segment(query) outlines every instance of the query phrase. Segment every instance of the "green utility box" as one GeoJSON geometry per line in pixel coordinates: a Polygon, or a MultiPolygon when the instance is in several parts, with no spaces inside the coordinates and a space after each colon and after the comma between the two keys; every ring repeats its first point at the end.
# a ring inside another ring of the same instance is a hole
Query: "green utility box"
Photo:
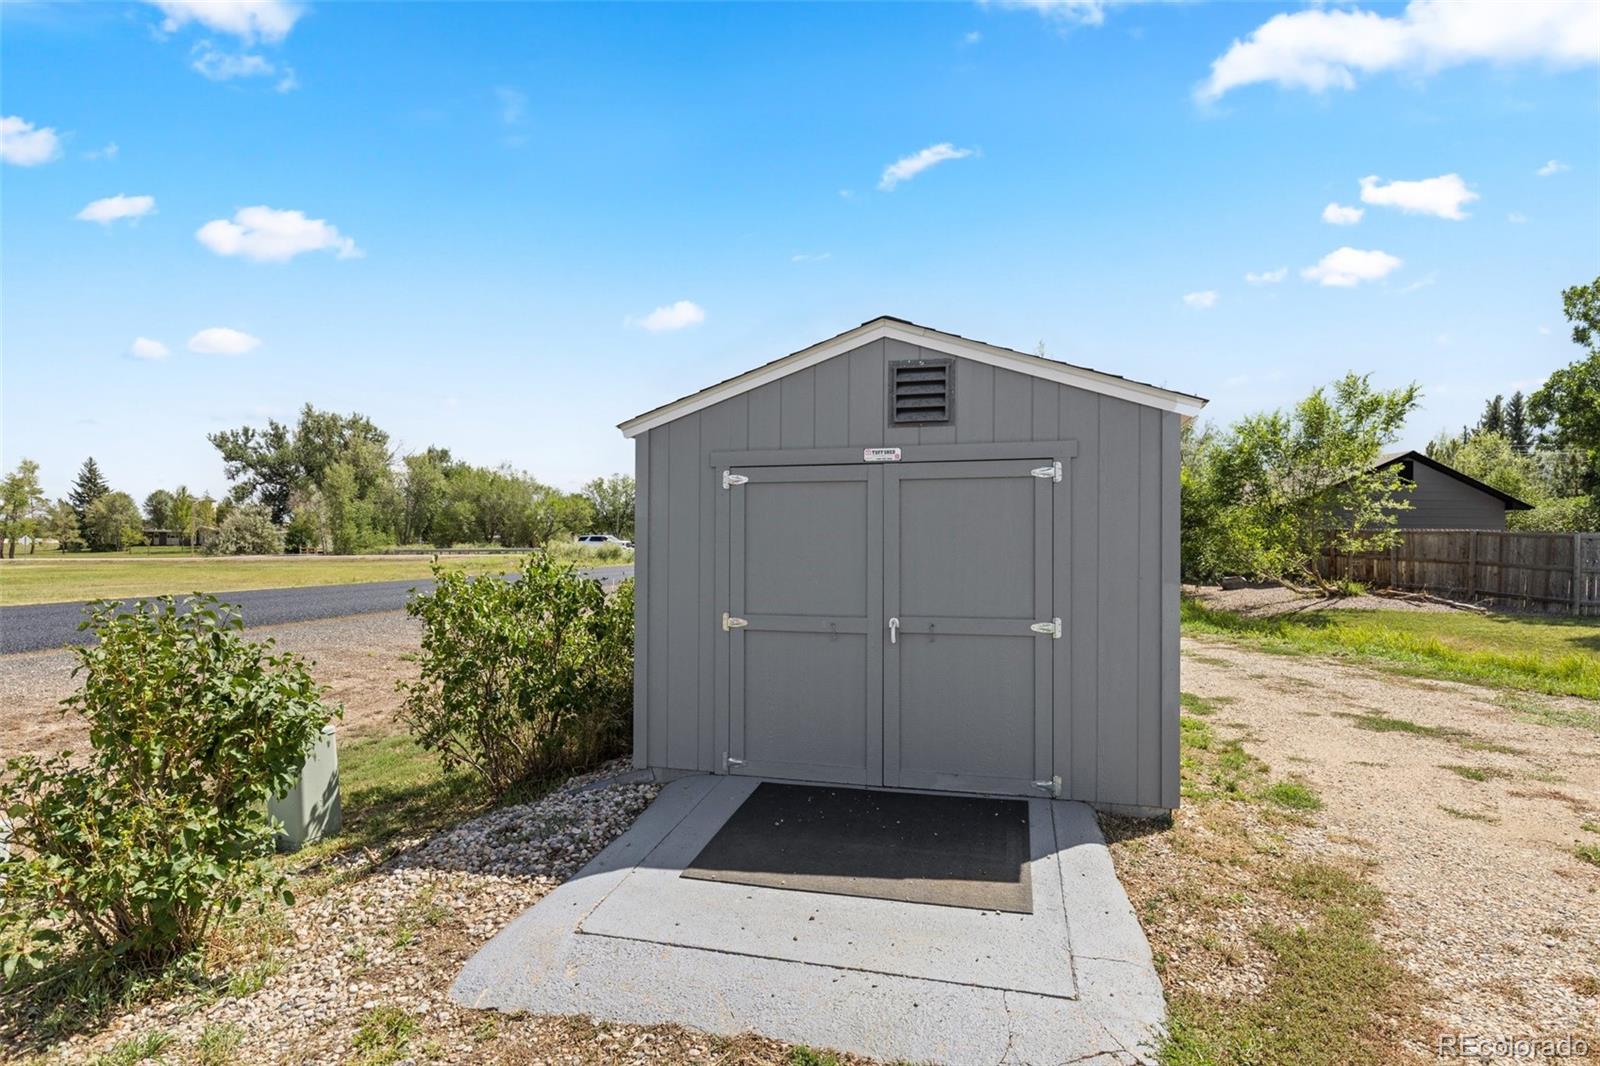
{"type": "Polygon", "coordinates": [[[307,756],[298,781],[284,796],[269,802],[268,813],[282,824],[277,842],[281,851],[297,851],[306,844],[338,833],[341,826],[341,810],[335,726],[325,726],[307,756]]]}

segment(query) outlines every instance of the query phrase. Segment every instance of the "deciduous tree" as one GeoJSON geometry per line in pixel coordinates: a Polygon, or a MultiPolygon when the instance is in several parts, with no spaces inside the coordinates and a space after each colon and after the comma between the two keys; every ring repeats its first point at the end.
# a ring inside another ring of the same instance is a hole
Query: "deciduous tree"
{"type": "Polygon", "coordinates": [[[1374,390],[1367,377],[1351,373],[1326,388],[1318,388],[1292,410],[1247,416],[1225,430],[1186,433],[1182,475],[1184,572],[1204,579],[1231,572],[1270,578],[1295,577],[1321,584],[1315,562],[1329,541],[1341,551],[1373,550],[1386,546],[1394,537],[1395,511],[1407,507],[1404,485],[1396,467],[1374,468],[1384,446],[1394,440],[1421,395],[1416,384],[1388,391],[1374,390]]]}
{"type": "Polygon", "coordinates": [[[46,499],[39,482],[39,464],[24,457],[15,470],[0,480],[0,533],[4,536],[10,557],[15,558],[17,541],[24,536],[30,537],[30,554],[37,538],[39,522],[46,505],[46,499]]]}

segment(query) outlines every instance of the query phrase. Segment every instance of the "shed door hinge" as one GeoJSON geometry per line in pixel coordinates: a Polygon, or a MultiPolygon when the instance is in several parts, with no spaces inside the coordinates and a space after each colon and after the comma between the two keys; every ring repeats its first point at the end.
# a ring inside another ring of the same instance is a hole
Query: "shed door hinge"
{"type": "Polygon", "coordinates": [[[1061,791],[1061,779],[1059,775],[1055,775],[1050,780],[1035,781],[1032,783],[1035,788],[1048,792],[1052,797],[1059,798],[1061,791]]]}
{"type": "Polygon", "coordinates": [[[1050,621],[1032,623],[1030,628],[1033,632],[1050,635],[1054,639],[1061,639],[1063,629],[1061,620],[1058,616],[1050,621]]]}
{"type": "Polygon", "coordinates": [[[1036,478],[1049,479],[1057,483],[1061,482],[1063,477],[1063,466],[1060,461],[1056,461],[1049,465],[1035,468],[1030,471],[1031,475],[1036,478]]]}
{"type": "Polygon", "coordinates": [[[721,620],[722,628],[725,632],[744,627],[748,625],[748,620],[733,616],[726,612],[723,612],[721,620]]]}
{"type": "Polygon", "coordinates": [[[729,489],[735,486],[747,484],[749,480],[748,476],[735,474],[727,470],[723,470],[721,478],[721,484],[723,489],[729,489]]]}

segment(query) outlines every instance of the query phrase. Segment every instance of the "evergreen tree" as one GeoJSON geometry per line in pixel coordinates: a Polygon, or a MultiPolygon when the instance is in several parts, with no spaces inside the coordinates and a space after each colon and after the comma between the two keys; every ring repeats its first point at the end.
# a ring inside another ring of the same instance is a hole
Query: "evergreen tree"
{"type": "Polygon", "coordinates": [[[1532,443],[1526,401],[1521,390],[1514,392],[1505,409],[1505,424],[1503,432],[1516,452],[1525,454],[1530,450],[1532,443]]]}
{"type": "Polygon", "coordinates": [[[85,526],[88,510],[95,502],[108,493],[110,489],[95,460],[91,456],[85,460],[68,495],[68,499],[81,527],[85,526]]]}
{"type": "Polygon", "coordinates": [[[1477,429],[1494,433],[1505,433],[1505,416],[1503,396],[1497,394],[1494,398],[1486,403],[1484,412],[1479,421],[1477,429]]]}

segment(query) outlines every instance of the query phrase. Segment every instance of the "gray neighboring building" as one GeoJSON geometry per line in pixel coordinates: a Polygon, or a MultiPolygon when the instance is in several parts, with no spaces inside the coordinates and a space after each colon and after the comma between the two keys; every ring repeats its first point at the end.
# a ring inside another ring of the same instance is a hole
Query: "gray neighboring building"
{"type": "Polygon", "coordinates": [[[883,317],[621,423],[636,445],[636,636],[634,764],[662,775],[693,771],[860,785],[1057,796],[1140,814],[1173,809],[1179,803],[1179,432],[1206,401],[1197,397],[883,317]]]}
{"type": "Polygon", "coordinates": [[[1451,529],[1506,530],[1506,511],[1531,509],[1531,505],[1465,474],[1418,451],[1412,450],[1383,455],[1373,468],[1380,469],[1398,465],[1401,477],[1416,486],[1406,497],[1412,508],[1395,512],[1399,529],[1451,529]]]}

